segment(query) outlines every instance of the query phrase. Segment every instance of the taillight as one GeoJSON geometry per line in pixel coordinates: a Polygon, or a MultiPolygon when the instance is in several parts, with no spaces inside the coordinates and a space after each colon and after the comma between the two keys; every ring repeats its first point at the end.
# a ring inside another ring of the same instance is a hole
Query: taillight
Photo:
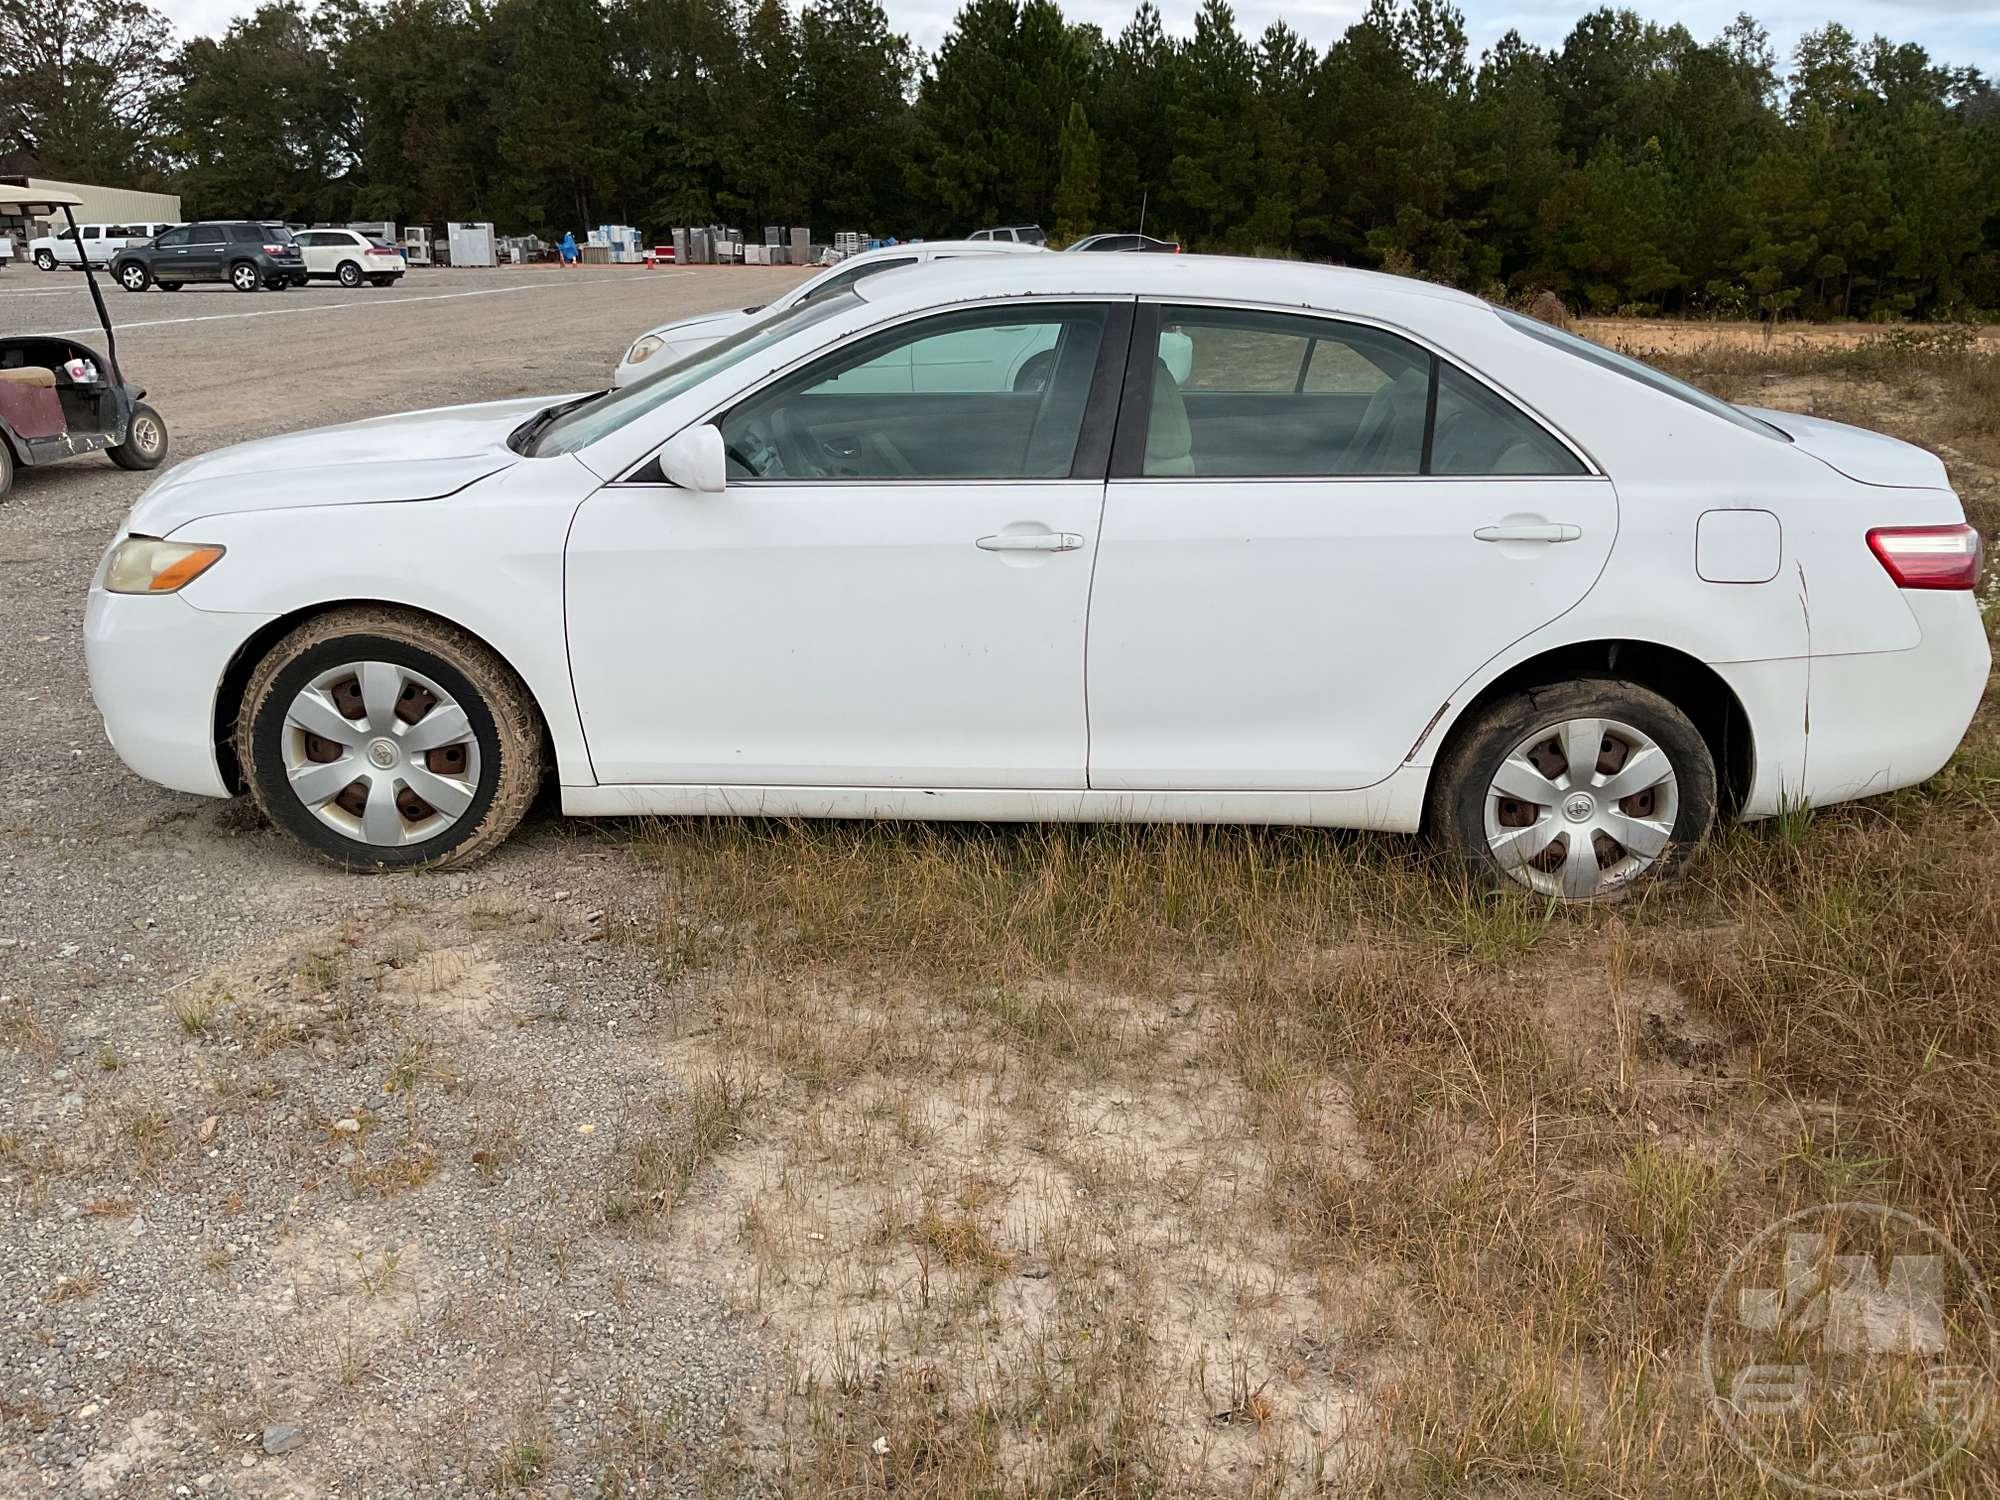
{"type": "Polygon", "coordinates": [[[1904,589],[1967,590],[1977,587],[1983,558],[1983,540],[1974,526],[1962,525],[1874,528],[1867,533],[1867,543],[1897,585],[1904,589]]]}
{"type": "Polygon", "coordinates": [[[266,255],[281,256],[287,253],[291,247],[281,244],[264,244],[261,248],[266,255]]]}

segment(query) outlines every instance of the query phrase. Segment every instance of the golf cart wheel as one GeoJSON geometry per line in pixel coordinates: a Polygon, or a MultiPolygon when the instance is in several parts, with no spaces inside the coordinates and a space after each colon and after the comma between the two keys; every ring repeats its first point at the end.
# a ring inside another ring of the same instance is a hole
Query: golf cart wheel
{"type": "Polygon", "coordinates": [[[517,826],[539,787],[544,766],[539,714],[519,678],[482,642],[447,624],[387,606],[355,606],[313,618],[277,644],[251,674],[235,730],[234,745],[256,803],[269,819],[320,857],[351,870],[463,865],[498,846],[517,826]]]}
{"type": "Polygon", "coordinates": [[[337,277],[341,286],[350,289],[357,289],[362,283],[363,277],[359,266],[352,260],[342,261],[338,268],[337,277]]]}
{"type": "Polygon", "coordinates": [[[0,439],[0,498],[4,498],[11,488],[14,470],[14,461],[8,445],[4,439],[0,439]]]}
{"type": "Polygon", "coordinates": [[[34,259],[36,266],[43,271],[53,271],[56,267],[56,261],[52,253],[46,250],[35,251],[34,259]]]}
{"type": "Polygon", "coordinates": [[[1499,699],[1478,712],[1458,733],[1434,773],[1427,821],[1434,836],[1467,867],[1498,884],[1510,881],[1553,900],[1613,900],[1642,882],[1670,877],[1707,836],[1717,816],[1717,775],[1710,749],[1690,719],[1666,697],[1633,683],[1599,676],[1535,687],[1499,699]]]}
{"type": "Polygon", "coordinates": [[[250,262],[239,262],[229,268],[228,277],[231,286],[239,292],[255,293],[263,281],[256,266],[250,262]]]}
{"type": "Polygon", "coordinates": [[[160,281],[156,283],[160,290],[164,292],[176,292],[181,289],[183,283],[176,281],[160,281]]]}
{"type": "Polygon", "coordinates": [[[117,278],[121,286],[128,292],[143,292],[151,282],[150,274],[144,265],[135,261],[128,262],[119,268],[117,278]]]}
{"type": "Polygon", "coordinates": [[[107,450],[109,456],[116,465],[127,470],[141,471],[154,469],[166,458],[169,448],[169,438],[164,421],[150,405],[142,402],[135,405],[128,430],[126,441],[107,450]]]}

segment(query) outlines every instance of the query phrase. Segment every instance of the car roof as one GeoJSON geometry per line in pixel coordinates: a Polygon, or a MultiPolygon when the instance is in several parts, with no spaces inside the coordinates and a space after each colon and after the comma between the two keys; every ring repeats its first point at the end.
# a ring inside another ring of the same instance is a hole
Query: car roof
{"type": "Polygon", "coordinates": [[[967,253],[983,255],[1034,252],[1043,252],[1043,247],[1010,241],[972,240],[922,240],[900,242],[894,245],[881,246],[849,256],[836,264],[843,265],[914,254],[927,255],[967,253]]]}
{"type": "Polygon", "coordinates": [[[1362,313],[1421,303],[1487,308],[1483,300],[1450,287],[1379,272],[1301,262],[1215,256],[1081,256],[1046,254],[1008,258],[1004,262],[975,258],[890,270],[855,284],[852,290],[866,301],[889,308],[916,310],[926,306],[1012,295],[1158,296],[1286,304],[1322,310],[1362,313]]]}

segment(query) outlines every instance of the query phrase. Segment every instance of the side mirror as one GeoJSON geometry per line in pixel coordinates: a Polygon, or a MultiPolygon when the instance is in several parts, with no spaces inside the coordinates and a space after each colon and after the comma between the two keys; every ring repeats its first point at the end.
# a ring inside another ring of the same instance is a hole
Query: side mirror
{"type": "Polygon", "coordinates": [[[727,469],[724,443],[718,428],[710,424],[702,424],[682,430],[659,450],[658,462],[664,477],[677,487],[697,493],[713,494],[725,491],[727,469]]]}

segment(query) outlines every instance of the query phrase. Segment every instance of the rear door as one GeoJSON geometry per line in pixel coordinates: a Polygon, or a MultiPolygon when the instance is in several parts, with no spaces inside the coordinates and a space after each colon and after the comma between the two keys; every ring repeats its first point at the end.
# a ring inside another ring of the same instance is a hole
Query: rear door
{"type": "Polygon", "coordinates": [[[212,223],[198,223],[189,227],[186,245],[176,248],[174,280],[220,280],[224,272],[225,245],[224,226],[212,223]]]}
{"type": "Polygon", "coordinates": [[[1499,650],[1569,609],[1591,588],[1607,557],[1618,524],[1614,491],[1559,435],[1482,382],[1393,330],[1316,315],[1210,306],[1142,306],[1126,381],[1092,595],[1088,657],[1092,787],[1105,789],[1338,790],[1370,786],[1393,772],[1459,683],[1499,650]],[[1174,339],[1186,340],[1171,363],[1158,352],[1174,339]]]}

